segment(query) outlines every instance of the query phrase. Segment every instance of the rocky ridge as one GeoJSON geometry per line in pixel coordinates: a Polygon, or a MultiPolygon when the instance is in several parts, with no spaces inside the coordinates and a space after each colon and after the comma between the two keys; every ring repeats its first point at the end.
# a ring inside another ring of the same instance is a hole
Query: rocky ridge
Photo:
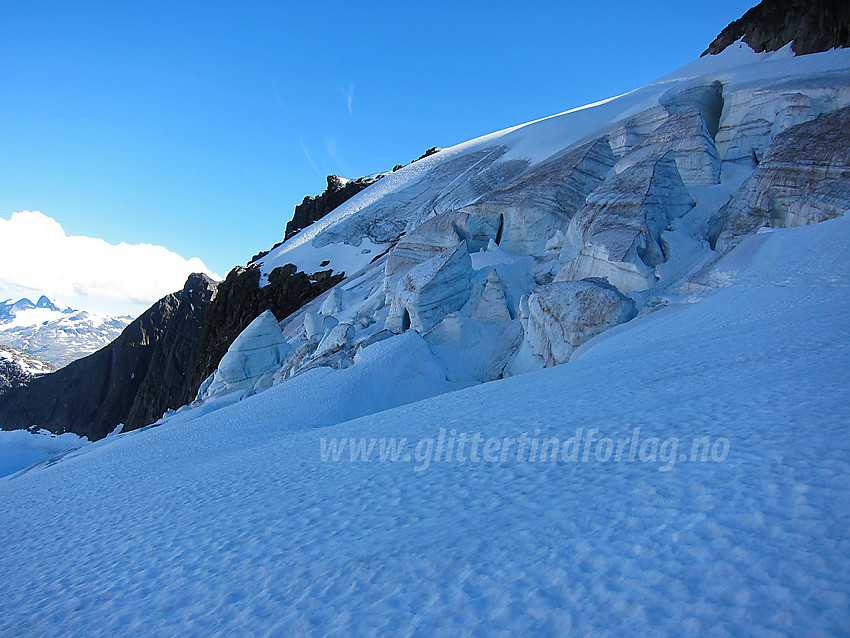
{"type": "Polygon", "coordinates": [[[25,385],[38,376],[54,371],[55,367],[35,357],[29,353],[0,343],[0,395],[10,389],[25,385]]]}
{"type": "Polygon", "coordinates": [[[748,11],[739,19],[727,26],[709,46],[703,55],[719,53],[741,38],[756,52],[775,51],[790,43],[795,54],[807,54],[850,46],[850,4],[842,0],[764,0],[748,11]]]}
{"type": "Polygon", "coordinates": [[[285,231],[285,239],[288,239],[304,228],[320,219],[346,201],[385,175],[383,173],[351,180],[347,180],[337,175],[327,175],[327,188],[323,193],[317,196],[306,196],[301,203],[295,207],[293,218],[287,223],[285,231]]]}
{"type": "Polygon", "coordinates": [[[197,360],[204,321],[216,288],[215,282],[204,275],[196,274],[190,276],[182,290],[164,297],[134,321],[109,345],[50,374],[34,379],[28,385],[0,395],[0,425],[5,429],[27,428],[35,424],[56,433],[70,431],[94,439],[103,438],[120,423],[128,430],[146,425],[160,416],[166,407],[180,405],[190,390],[191,365],[197,360]]]}

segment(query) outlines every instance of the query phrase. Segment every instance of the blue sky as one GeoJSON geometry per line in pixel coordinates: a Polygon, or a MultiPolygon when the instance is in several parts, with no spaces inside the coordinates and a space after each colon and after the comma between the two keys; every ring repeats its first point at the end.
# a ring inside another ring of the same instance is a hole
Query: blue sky
{"type": "Polygon", "coordinates": [[[219,275],[280,240],[294,206],[306,195],[322,192],[328,172],[355,178],[410,161],[431,146],[449,146],[477,136],[631,90],[694,60],[724,26],[744,13],[755,1],[683,2],[452,2],[406,3],[172,2],[120,3],[40,2],[1,3],[0,29],[0,219],[22,210],[39,210],[60,223],[67,234],[101,238],[107,241],[163,245],[186,258],[198,257],[219,275]]]}

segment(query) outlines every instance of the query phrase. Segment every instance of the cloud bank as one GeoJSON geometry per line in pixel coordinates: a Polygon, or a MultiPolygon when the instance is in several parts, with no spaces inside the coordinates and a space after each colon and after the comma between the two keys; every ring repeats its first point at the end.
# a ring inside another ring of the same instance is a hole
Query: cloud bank
{"type": "Polygon", "coordinates": [[[191,272],[201,272],[217,278],[199,258],[186,259],[162,246],[147,244],[111,244],[100,238],[68,235],[57,221],[37,211],[14,212],[8,220],[0,217],[0,288],[43,293],[50,297],[84,297],[121,303],[149,305],[166,294],[182,288],[186,278],[191,272]]]}

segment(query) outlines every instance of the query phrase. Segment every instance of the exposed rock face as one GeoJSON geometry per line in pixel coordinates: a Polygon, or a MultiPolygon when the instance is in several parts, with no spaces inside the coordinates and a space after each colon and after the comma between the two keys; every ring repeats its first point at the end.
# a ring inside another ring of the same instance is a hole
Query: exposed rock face
{"type": "Polygon", "coordinates": [[[415,162],[430,156],[441,151],[443,148],[435,146],[428,149],[421,155],[416,159],[412,161],[415,162]]]}
{"type": "Polygon", "coordinates": [[[320,219],[346,201],[379,179],[383,174],[370,177],[362,177],[355,180],[346,180],[337,175],[328,175],[327,180],[327,188],[323,193],[317,196],[308,196],[303,199],[302,203],[296,206],[292,220],[286,224],[285,239],[288,239],[307,226],[320,219]]]}
{"type": "Polygon", "coordinates": [[[35,357],[31,354],[6,345],[0,344],[0,395],[11,388],[19,387],[25,385],[37,376],[54,371],[55,367],[35,357]]]}
{"type": "Polygon", "coordinates": [[[296,271],[295,266],[289,265],[275,269],[270,273],[268,285],[259,287],[260,272],[256,267],[234,268],[218,286],[217,294],[201,330],[199,354],[191,376],[190,392],[184,397],[186,402],[192,400],[201,383],[214,372],[219,362],[238,335],[257,317],[268,309],[276,317],[285,318],[310,300],[329,289],[342,280],[344,274],[332,275],[328,272],[321,272],[311,276],[296,271]]]}
{"type": "Polygon", "coordinates": [[[70,431],[94,439],[102,438],[122,422],[126,431],[155,422],[168,409],[174,409],[194,399],[202,382],[211,375],[235,339],[265,309],[283,318],[341,280],[343,276],[318,273],[312,279],[289,265],[272,271],[267,286],[260,288],[258,268],[236,268],[218,285],[204,275],[192,274],[181,291],[164,297],[125,329],[117,339],[96,353],[72,363],[53,374],[37,379],[0,397],[0,427],[8,429],[25,428],[35,424],[54,432],[70,431]]]}
{"type": "Polygon", "coordinates": [[[546,367],[566,363],[578,347],[593,337],[614,326],[632,319],[637,314],[634,302],[620,293],[616,289],[600,280],[585,280],[581,281],[557,282],[540,287],[528,298],[528,317],[526,321],[526,339],[535,354],[542,357],[546,367]]]}
{"type": "Polygon", "coordinates": [[[680,177],[676,164],[674,151],[669,151],[657,159],[649,158],[626,169],[615,177],[607,181],[588,197],[587,203],[572,219],[568,233],[568,244],[564,248],[565,262],[572,252],[576,256],[566,264],[556,280],[564,281],[596,277],[606,278],[622,292],[646,289],[656,281],[651,270],[665,259],[659,242],[661,232],[666,229],[672,220],[691,209],[693,202],[680,177]]]}
{"type": "Polygon", "coordinates": [[[720,214],[716,224],[714,244],[718,250],[725,251],[737,244],[745,236],[766,225],[773,227],[797,226],[813,223],[839,215],[850,208],[850,106],[793,127],[778,135],[768,149],[760,165],[720,214]]]}
{"type": "Polygon", "coordinates": [[[844,0],[763,0],[760,4],[746,12],[743,16],[726,27],[711,44],[703,54],[717,54],[741,38],[756,52],[775,51],[793,41],[792,50],[797,54],[806,54],[850,46],[850,5],[844,0]]]}
{"type": "Polygon", "coordinates": [[[126,429],[138,428],[154,421],[168,408],[180,407],[191,390],[190,377],[199,352],[203,327],[216,287],[215,282],[201,274],[192,274],[182,290],[164,297],[128,326],[117,339],[102,349],[51,374],[37,378],[27,385],[0,395],[0,427],[7,429],[25,428],[35,424],[57,433],[68,431],[94,439],[102,438],[122,422],[126,429]]]}

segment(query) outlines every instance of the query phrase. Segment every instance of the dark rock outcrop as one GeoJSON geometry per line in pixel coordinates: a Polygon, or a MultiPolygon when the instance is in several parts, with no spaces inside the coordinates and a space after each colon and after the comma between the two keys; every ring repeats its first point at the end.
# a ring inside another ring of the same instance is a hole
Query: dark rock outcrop
{"type": "Polygon", "coordinates": [[[421,155],[412,162],[415,162],[430,156],[441,151],[443,148],[435,146],[428,149],[421,155]]]}
{"type": "Polygon", "coordinates": [[[54,371],[56,368],[50,364],[39,359],[30,353],[0,343],[0,395],[12,388],[20,387],[27,384],[39,375],[54,371]]]}
{"type": "Polygon", "coordinates": [[[198,359],[191,376],[190,390],[181,403],[191,401],[204,379],[212,373],[229,347],[242,330],[263,311],[270,310],[279,319],[283,319],[312,299],[339,283],[344,278],[344,273],[331,275],[331,271],[322,271],[310,276],[296,270],[295,266],[288,264],[271,271],[267,285],[259,287],[260,271],[255,267],[238,267],[233,269],[219,286],[215,299],[207,316],[201,339],[198,359]]]}
{"type": "MultiPolygon", "coordinates": [[[[285,241],[303,229],[326,215],[355,195],[384,176],[385,172],[374,175],[360,178],[353,180],[346,180],[337,175],[327,175],[327,188],[321,195],[305,197],[301,203],[295,207],[294,216],[287,224],[285,231],[285,241]]],[[[415,162],[441,151],[442,147],[431,147],[411,162],[415,162]]],[[[249,263],[253,263],[269,252],[267,251],[254,256],[249,263]]],[[[392,169],[393,172],[405,167],[399,164],[392,169]]]]}
{"type": "Polygon", "coordinates": [[[0,397],[0,428],[21,429],[35,424],[57,433],[69,431],[94,439],[102,438],[121,422],[129,430],[154,422],[166,409],[180,406],[189,392],[191,376],[198,358],[205,321],[216,290],[216,283],[203,274],[192,274],[182,290],[165,296],[129,325],[116,340],[100,350],[53,373],[35,379],[25,386],[11,390],[0,397]]]}
{"type": "Polygon", "coordinates": [[[192,274],[182,290],[164,297],[128,326],[116,340],[95,353],[48,375],[34,379],[27,386],[11,389],[0,397],[0,426],[4,429],[23,429],[35,424],[56,433],[68,431],[94,439],[103,438],[121,422],[127,431],[153,423],[168,409],[174,409],[192,400],[203,380],[214,370],[232,342],[253,319],[267,309],[282,319],[340,281],[344,274],[332,275],[329,270],[309,277],[288,264],[271,272],[268,285],[259,288],[260,271],[255,267],[233,269],[224,282],[217,284],[204,275],[192,274]]]}
{"type": "Polygon", "coordinates": [[[834,48],[850,47],[850,4],[845,0],[763,0],[760,4],[747,11],[743,16],[726,27],[702,55],[719,53],[741,38],[756,52],[775,51],[793,41],[792,48],[795,54],[806,54],[825,51],[834,48]]]}
{"type": "Polygon", "coordinates": [[[308,196],[303,199],[302,203],[296,206],[292,220],[286,224],[285,239],[288,239],[307,226],[315,222],[376,181],[384,175],[380,174],[376,176],[364,177],[347,181],[337,175],[328,175],[327,180],[327,188],[320,196],[308,196]]]}

